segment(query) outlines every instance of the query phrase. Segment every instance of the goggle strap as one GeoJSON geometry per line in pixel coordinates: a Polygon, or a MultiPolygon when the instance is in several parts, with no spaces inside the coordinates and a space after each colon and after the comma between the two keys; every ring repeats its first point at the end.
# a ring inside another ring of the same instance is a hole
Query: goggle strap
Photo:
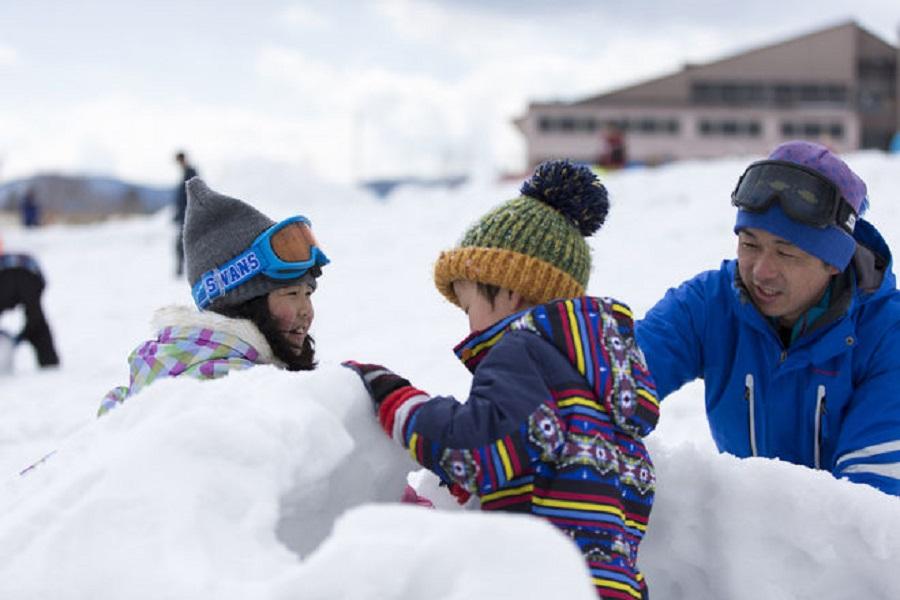
{"type": "Polygon", "coordinates": [[[209,305],[212,301],[244,283],[264,270],[264,266],[254,250],[246,251],[219,268],[214,268],[203,274],[193,288],[192,294],[198,307],[202,309],[209,305]]]}
{"type": "Polygon", "coordinates": [[[858,216],[853,207],[842,196],[841,198],[836,217],[836,224],[848,233],[852,235],[858,216]]]}
{"type": "Polygon", "coordinates": [[[212,269],[204,273],[192,288],[192,295],[197,306],[201,309],[206,308],[216,299],[261,273],[275,279],[288,279],[297,277],[314,265],[324,265],[330,261],[315,243],[310,221],[301,215],[286,220],[260,234],[247,250],[220,267],[212,269]],[[280,259],[273,251],[271,241],[272,236],[286,227],[296,222],[307,229],[309,237],[304,239],[309,245],[309,260],[293,262],[280,259]]]}

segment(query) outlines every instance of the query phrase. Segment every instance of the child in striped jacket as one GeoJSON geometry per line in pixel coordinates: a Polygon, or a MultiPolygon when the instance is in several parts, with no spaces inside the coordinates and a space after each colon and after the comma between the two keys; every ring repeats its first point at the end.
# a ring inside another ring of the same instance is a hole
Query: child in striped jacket
{"type": "Polygon", "coordinates": [[[547,519],[573,539],[583,554],[598,594],[605,598],[647,599],[647,586],[637,566],[638,547],[646,529],[654,495],[654,468],[642,439],[654,428],[659,414],[655,386],[633,336],[632,314],[626,305],[611,299],[584,296],[590,270],[590,250],[584,238],[603,225],[609,205],[605,188],[588,168],[560,160],[542,164],[522,187],[520,196],[493,209],[467,231],[457,248],[441,253],[435,267],[435,283],[442,294],[468,314],[471,334],[454,349],[459,358],[473,374],[471,393],[464,404],[451,397],[431,397],[383,366],[352,361],[345,363],[362,377],[384,429],[459,496],[478,495],[482,509],[530,513],[547,519]]]}

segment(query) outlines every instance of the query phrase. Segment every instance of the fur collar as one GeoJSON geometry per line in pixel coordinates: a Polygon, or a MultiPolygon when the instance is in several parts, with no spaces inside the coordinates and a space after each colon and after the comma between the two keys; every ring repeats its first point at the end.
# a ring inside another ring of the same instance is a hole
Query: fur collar
{"type": "Polygon", "coordinates": [[[180,327],[205,328],[230,334],[235,336],[254,347],[259,353],[261,362],[272,364],[283,367],[283,363],[275,357],[268,342],[254,323],[246,319],[237,319],[229,318],[211,311],[201,311],[185,305],[170,305],[158,309],[154,314],[151,322],[155,331],[171,326],[180,327]]]}

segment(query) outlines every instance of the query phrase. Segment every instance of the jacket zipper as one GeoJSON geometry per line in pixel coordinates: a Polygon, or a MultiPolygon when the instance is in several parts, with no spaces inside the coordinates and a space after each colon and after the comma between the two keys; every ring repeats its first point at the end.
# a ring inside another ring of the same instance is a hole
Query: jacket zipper
{"type": "Polygon", "coordinates": [[[745,398],[748,403],[749,436],[751,452],[752,456],[758,456],[757,447],[755,427],[754,387],[754,380],[752,374],[748,373],[745,379],[745,398]]]}
{"type": "Polygon", "coordinates": [[[824,385],[819,385],[817,389],[816,407],[814,428],[815,432],[814,451],[814,465],[816,469],[821,469],[821,463],[822,429],[822,423],[826,410],[826,391],[824,385]]]}

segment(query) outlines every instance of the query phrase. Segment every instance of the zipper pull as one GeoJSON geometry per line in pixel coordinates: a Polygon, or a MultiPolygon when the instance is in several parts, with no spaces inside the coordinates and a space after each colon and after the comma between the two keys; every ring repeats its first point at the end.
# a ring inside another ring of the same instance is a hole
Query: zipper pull
{"type": "Polygon", "coordinates": [[[755,413],[754,390],[754,379],[752,374],[748,373],[745,378],[745,398],[748,403],[748,422],[750,446],[752,456],[758,456],[755,426],[755,413]]]}

